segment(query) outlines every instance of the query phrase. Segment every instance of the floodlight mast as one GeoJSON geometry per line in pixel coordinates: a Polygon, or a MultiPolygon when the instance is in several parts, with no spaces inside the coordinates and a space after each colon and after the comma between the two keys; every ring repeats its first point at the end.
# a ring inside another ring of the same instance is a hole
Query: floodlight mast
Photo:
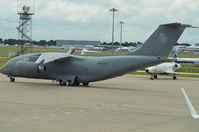
{"type": "Polygon", "coordinates": [[[118,12],[118,9],[114,8],[113,8],[109,10],[113,12],[113,17],[112,30],[112,53],[113,55],[113,51],[114,39],[114,22],[115,16],[115,12],[118,12]]]}
{"type": "Polygon", "coordinates": [[[120,21],[121,28],[120,31],[120,50],[122,45],[122,41],[123,29],[122,31],[124,22],[122,21],[120,21]]]}
{"type": "Polygon", "coordinates": [[[17,3],[18,1],[17,7],[18,9],[17,13],[19,16],[19,25],[18,28],[17,26],[18,34],[19,45],[21,45],[20,54],[24,54],[26,51],[32,47],[32,16],[34,15],[35,1],[36,0],[32,0],[34,5],[29,6],[29,5],[26,4],[31,4],[26,2],[23,3],[22,0],[18,0],[17,3]],[[31,9],[31,6],[33,6],[33,9],[31,9]]]}

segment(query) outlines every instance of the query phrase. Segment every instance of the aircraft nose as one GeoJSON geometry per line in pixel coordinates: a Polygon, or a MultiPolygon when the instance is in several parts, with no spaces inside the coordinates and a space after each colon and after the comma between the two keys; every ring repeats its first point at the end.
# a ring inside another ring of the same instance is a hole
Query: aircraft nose
{"type": "Polygon", "coordinates": [[[2,66],[0,69],[0,73],[7,75],[8,75],[9,71],[8,66],[6,65],[2,66]]]}
{"type": "Polygon", "coordinates": [[[2,66],[0,69],[0,73],[5,74],[4,69],[2,66]]]}
{"type": "Polygon", "coordinates": [[[3,68],[3,67],[4,66],[0,67],[0,73],[4,74],[3,70],[4,72],[3,68]]]}

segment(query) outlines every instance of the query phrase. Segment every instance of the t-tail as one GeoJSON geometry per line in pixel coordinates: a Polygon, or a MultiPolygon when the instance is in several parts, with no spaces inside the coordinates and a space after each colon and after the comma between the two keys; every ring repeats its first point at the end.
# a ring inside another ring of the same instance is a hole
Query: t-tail
{"type": "Polygon", "coordinates": [[[138,50],[132,53],[134,55],[152,56],[154,56],[167,57],[172,49],[173,48],[185,29],[187,27],[191,27],[193,26],[189,25],[178,23],[172,23],[168,24],[160,25],[156,30],[145,42],[138,50]]]}

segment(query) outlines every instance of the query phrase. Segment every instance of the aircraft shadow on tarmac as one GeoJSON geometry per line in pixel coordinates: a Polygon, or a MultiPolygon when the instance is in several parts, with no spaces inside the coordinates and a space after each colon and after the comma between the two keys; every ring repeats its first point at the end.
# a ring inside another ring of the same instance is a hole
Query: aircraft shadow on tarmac
{"type": "Polygon", "coordinates": [[[136,88],[118,88],[112,87],[98,86],[89,86],[91,87],[84,87],[86,88],[95,89],[99,89],[103,90],[101,89],[106,90],[114,90],[115,91],[116,90],[121,91],[125,91],[140,92],[152,92],[150,93],[159,92],[157,93],[162,92],[161,89],[159,90],[154,90],[156,91],[152,90],[148,89],[149,90],[138,88],[140,89],[136,88]]]}
{"type": "Polygon", "coordinates": [[[17,81],[13,83],[11,83],[7,81],[0,81],[2,82],[11,84],[15,84],[15,86],[17,85],[19,86],[35,88],[47,89],[54,88],[52,89],[57,88],[58,89],[67,88],[65,89],[70,88],[68,89],[75,88],[82,88],[91,89],[106,90],[110,90],[125,91],[140,92],[162,92],[161,90],[159,91],[156,90],[156,91],[148,89],[149,90],[144,89],[130,88],[120,88],[116,87],[112,86],[114,87],[109,86],[111,87],[103,86],[96,86],[95,84],[88,86],[84,87],[86,86],[77,86],[79,87],[73,86],[61,86],[56,83],[50,83],[52,82],[47,83],[37,82],[29,82],[29,81],[27,82],[17,81]]]}

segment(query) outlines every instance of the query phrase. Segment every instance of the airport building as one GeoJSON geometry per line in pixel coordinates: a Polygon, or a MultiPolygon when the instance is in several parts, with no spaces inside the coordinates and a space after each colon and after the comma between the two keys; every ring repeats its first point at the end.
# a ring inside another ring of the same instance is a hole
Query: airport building
{"type": "Polygon", "coordinates": [[[60,47],[84,47],[91,46],[95,46],[100,44],[100,41],[95,41],[81,40],[56,40],[56,45],[60,47]]]}

